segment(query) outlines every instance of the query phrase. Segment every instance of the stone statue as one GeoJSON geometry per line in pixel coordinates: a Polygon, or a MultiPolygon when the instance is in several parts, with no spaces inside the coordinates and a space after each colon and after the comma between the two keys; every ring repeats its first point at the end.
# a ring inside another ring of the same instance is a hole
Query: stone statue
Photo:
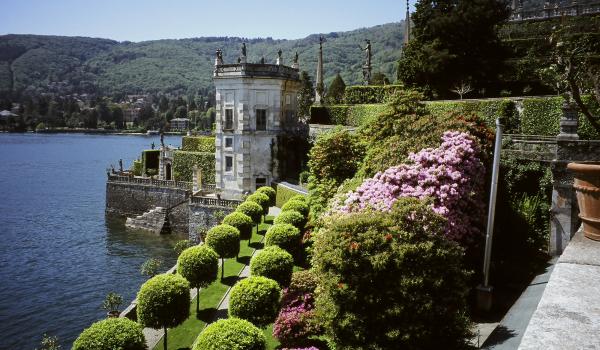
{"type": "Polygon", "coordinates": [[[278,58],[281,59],[282,59],[282,51],[280,48],[278,51],[278,58]]]}
{"type": "Polygon", "coordinates": [[[296,50],[294,57],[293,63],[298,63],[299,56],[297,51],[296,50]]]}
{"type": "Polygon", "coordinates": [[[371,66],[372,54],[372,50],[371,43],[369,39],[367,39],[365,40],[367,44],[365,48],[364,47],[365,55],[365,66],[371,66]]]}
{"type": "Polygon", "coordinates": [[[323,43],[325,42],[325,38],[322,36],[320,36],[319,41],[320,46],[320,50],[322,50],[323,43]]]}
{"type": "Polygon", "coordinates": [[[281,65],[283,64],[282,51],[280,48],[278,51],[278,56],[276,62],[277,65],[281,65]]]}
{"type": "Polygon", "coordinates": [[[155,148],[155,144],[156,143],[152,142],[151,147],[152,150],[156,149],[155,148]]]}
{"type": "Polygon", "coordinates": [[[119,164],[120,172],[123,172],[123,160],[121,159],[119,159],[119,164]]]}
{"type": "Polygon", "coordinates": [[[241,57],[238,57],[237,62],[238,64],[241,63],[242,60],[241,57]]]}
{"type": "Polygon", "coordinates": [[[241,49],[242,53],[242,57],[246,57],[247,55],[246,43],[244,43],[246,42],[242,43],[242,47],[241,49]]]}
{"type": "Polygon", "coordinates": [[[222,65],[223,63],[223,61],[222,50],[217,48],[216,53],[215,65],[222,65]]]}
{"type": "Polygon", "coordinates": [[[261,57],[260,62],[260,64],[265,64],[265,58],[263,57],[261,57]]]}
{"type": "Polygon", "coordinates": [[[160,134],[160,139],[161,147],[164,147],[164,134],[162,131],[160,134]]]}

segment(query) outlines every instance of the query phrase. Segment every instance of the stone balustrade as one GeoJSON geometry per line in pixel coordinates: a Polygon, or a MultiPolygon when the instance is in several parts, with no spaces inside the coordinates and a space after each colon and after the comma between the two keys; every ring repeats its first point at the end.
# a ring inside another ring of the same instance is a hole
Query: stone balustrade
{"type": "Polygon", "coordinates": [[[187,190],[192,190],[192,183],[190,182],[170,180],[163,180],[148,178],[137,177],[133,177],[114,175],[108,175],[108,182],[127,183],[133,183],[137,184],[150,185],[158,187],[175,188],[187,190]]]}

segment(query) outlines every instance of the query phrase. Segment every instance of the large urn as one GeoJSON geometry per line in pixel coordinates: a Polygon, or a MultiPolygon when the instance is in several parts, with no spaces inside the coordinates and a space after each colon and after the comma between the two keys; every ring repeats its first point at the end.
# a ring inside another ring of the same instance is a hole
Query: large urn
{"type": "Polygon", "coordinates": [[[583,223],[583,230],[585,237],[595,240],[600,240],[600,163],[568,163],[567,168],[574,173],[574,188],[575,188],[580,212],[579,216],[583,223]]]}

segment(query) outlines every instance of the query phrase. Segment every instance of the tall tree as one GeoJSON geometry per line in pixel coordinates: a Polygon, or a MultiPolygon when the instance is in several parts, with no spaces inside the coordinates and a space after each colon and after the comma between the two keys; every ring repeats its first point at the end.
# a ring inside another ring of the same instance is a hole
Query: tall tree
{"type": "Polygon", "coordinates": [[[308,116],[310,112],[310,108],[314,101],[314,86],[310,76],[306,71],[301,71],[300,78],[301,88],[299,92],[298,99],[298,114],[300,117],[304,117],[308,116]]]}
{"type": "Polygon", "coordinates": [[[478,88],[484,87],[495,80],[501,70],[503,60],[506,54],[497,35],[496,26],[508,18],[510,12],[507,0],[420,0],[416,6],[416,11],[412,16],[414,27],[411,40],[404,50],[398,69],[398,79],[408,86],[426,89],[439,96],[451,95],[450,88],[463,80],[478,88]]]}
{"type": "Polygon", "coordinates": [[[329,86],[328,93],[326,99],[328,103],[334,104],[338,103],[342,103],[344,96],[346,85],[343,79],[339,73],[338,73],[329,86]]]}

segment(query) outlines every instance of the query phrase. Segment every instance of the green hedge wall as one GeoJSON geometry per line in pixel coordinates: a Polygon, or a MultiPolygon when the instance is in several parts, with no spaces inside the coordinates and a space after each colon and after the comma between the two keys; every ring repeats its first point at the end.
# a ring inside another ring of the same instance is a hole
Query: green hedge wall
{"type": "Polygon", "coordinates": [[[291,198],[297,195],[301,195],[306,196],[305,194],[280,184],[279,183],[276,187],[276,207],[280,208],[291,198]]]}
{"type": "Polygon", "coordinates": [[[515,132],[518,124],[516,119],[517,115],[514,102],[508,99],[498,99],[496,100],[468,100],[446,101],[432,101],[426,103],[427,108],[432,115],[439,115],[453,112],[463,115],[476,115],[481,119],[490,127],[495,127],[495,120],[498,118],[504,118],[504,122],[508,125],[507,132],[515,132]]]}
{"type": "Polygon", "coordinates": [[[215,137],[211,136],[184,136],[182,139],[182,151],[198,152],[202,152],[213,153],[216,151],[215,142],[215,137]]]}
{"type": "Polygon", "coordinates": [[[215,183],[215,157],[214,153],[181,151],[175,151],[174,153],[173,168],[174,178],[179,181],[186,181],[191,182],[193,175],[193,168],[195,164],[202,169],[202,183],[215,183]]]}
{"type": "Polygon", "coordinates": [[[360,105],[334,105],[318,107],[316,106],[311,107],[311,119],[310,123],[318,124],[333,125],[360,126],[366,122],[389,110],[389,107],[385,104],[364,104],[360,105]]]}
{"type": "Polygon", "coordinates": [[[148,170],[152,169],[156,171],[155,175],[158,174],[159,162],[160,154],[160,150],[144,150],[142,153],[142,172],[147,174],[148,170]]]}
{"type": "Polygon", "coordinates": [[[370,85],[368,86],[351,86],[346,88],[344,96],[344,102],[347,104],[367,104],[384,103],[389,95],[393,94],[395,91],[404,88],[400,85],[370,85]]]}

